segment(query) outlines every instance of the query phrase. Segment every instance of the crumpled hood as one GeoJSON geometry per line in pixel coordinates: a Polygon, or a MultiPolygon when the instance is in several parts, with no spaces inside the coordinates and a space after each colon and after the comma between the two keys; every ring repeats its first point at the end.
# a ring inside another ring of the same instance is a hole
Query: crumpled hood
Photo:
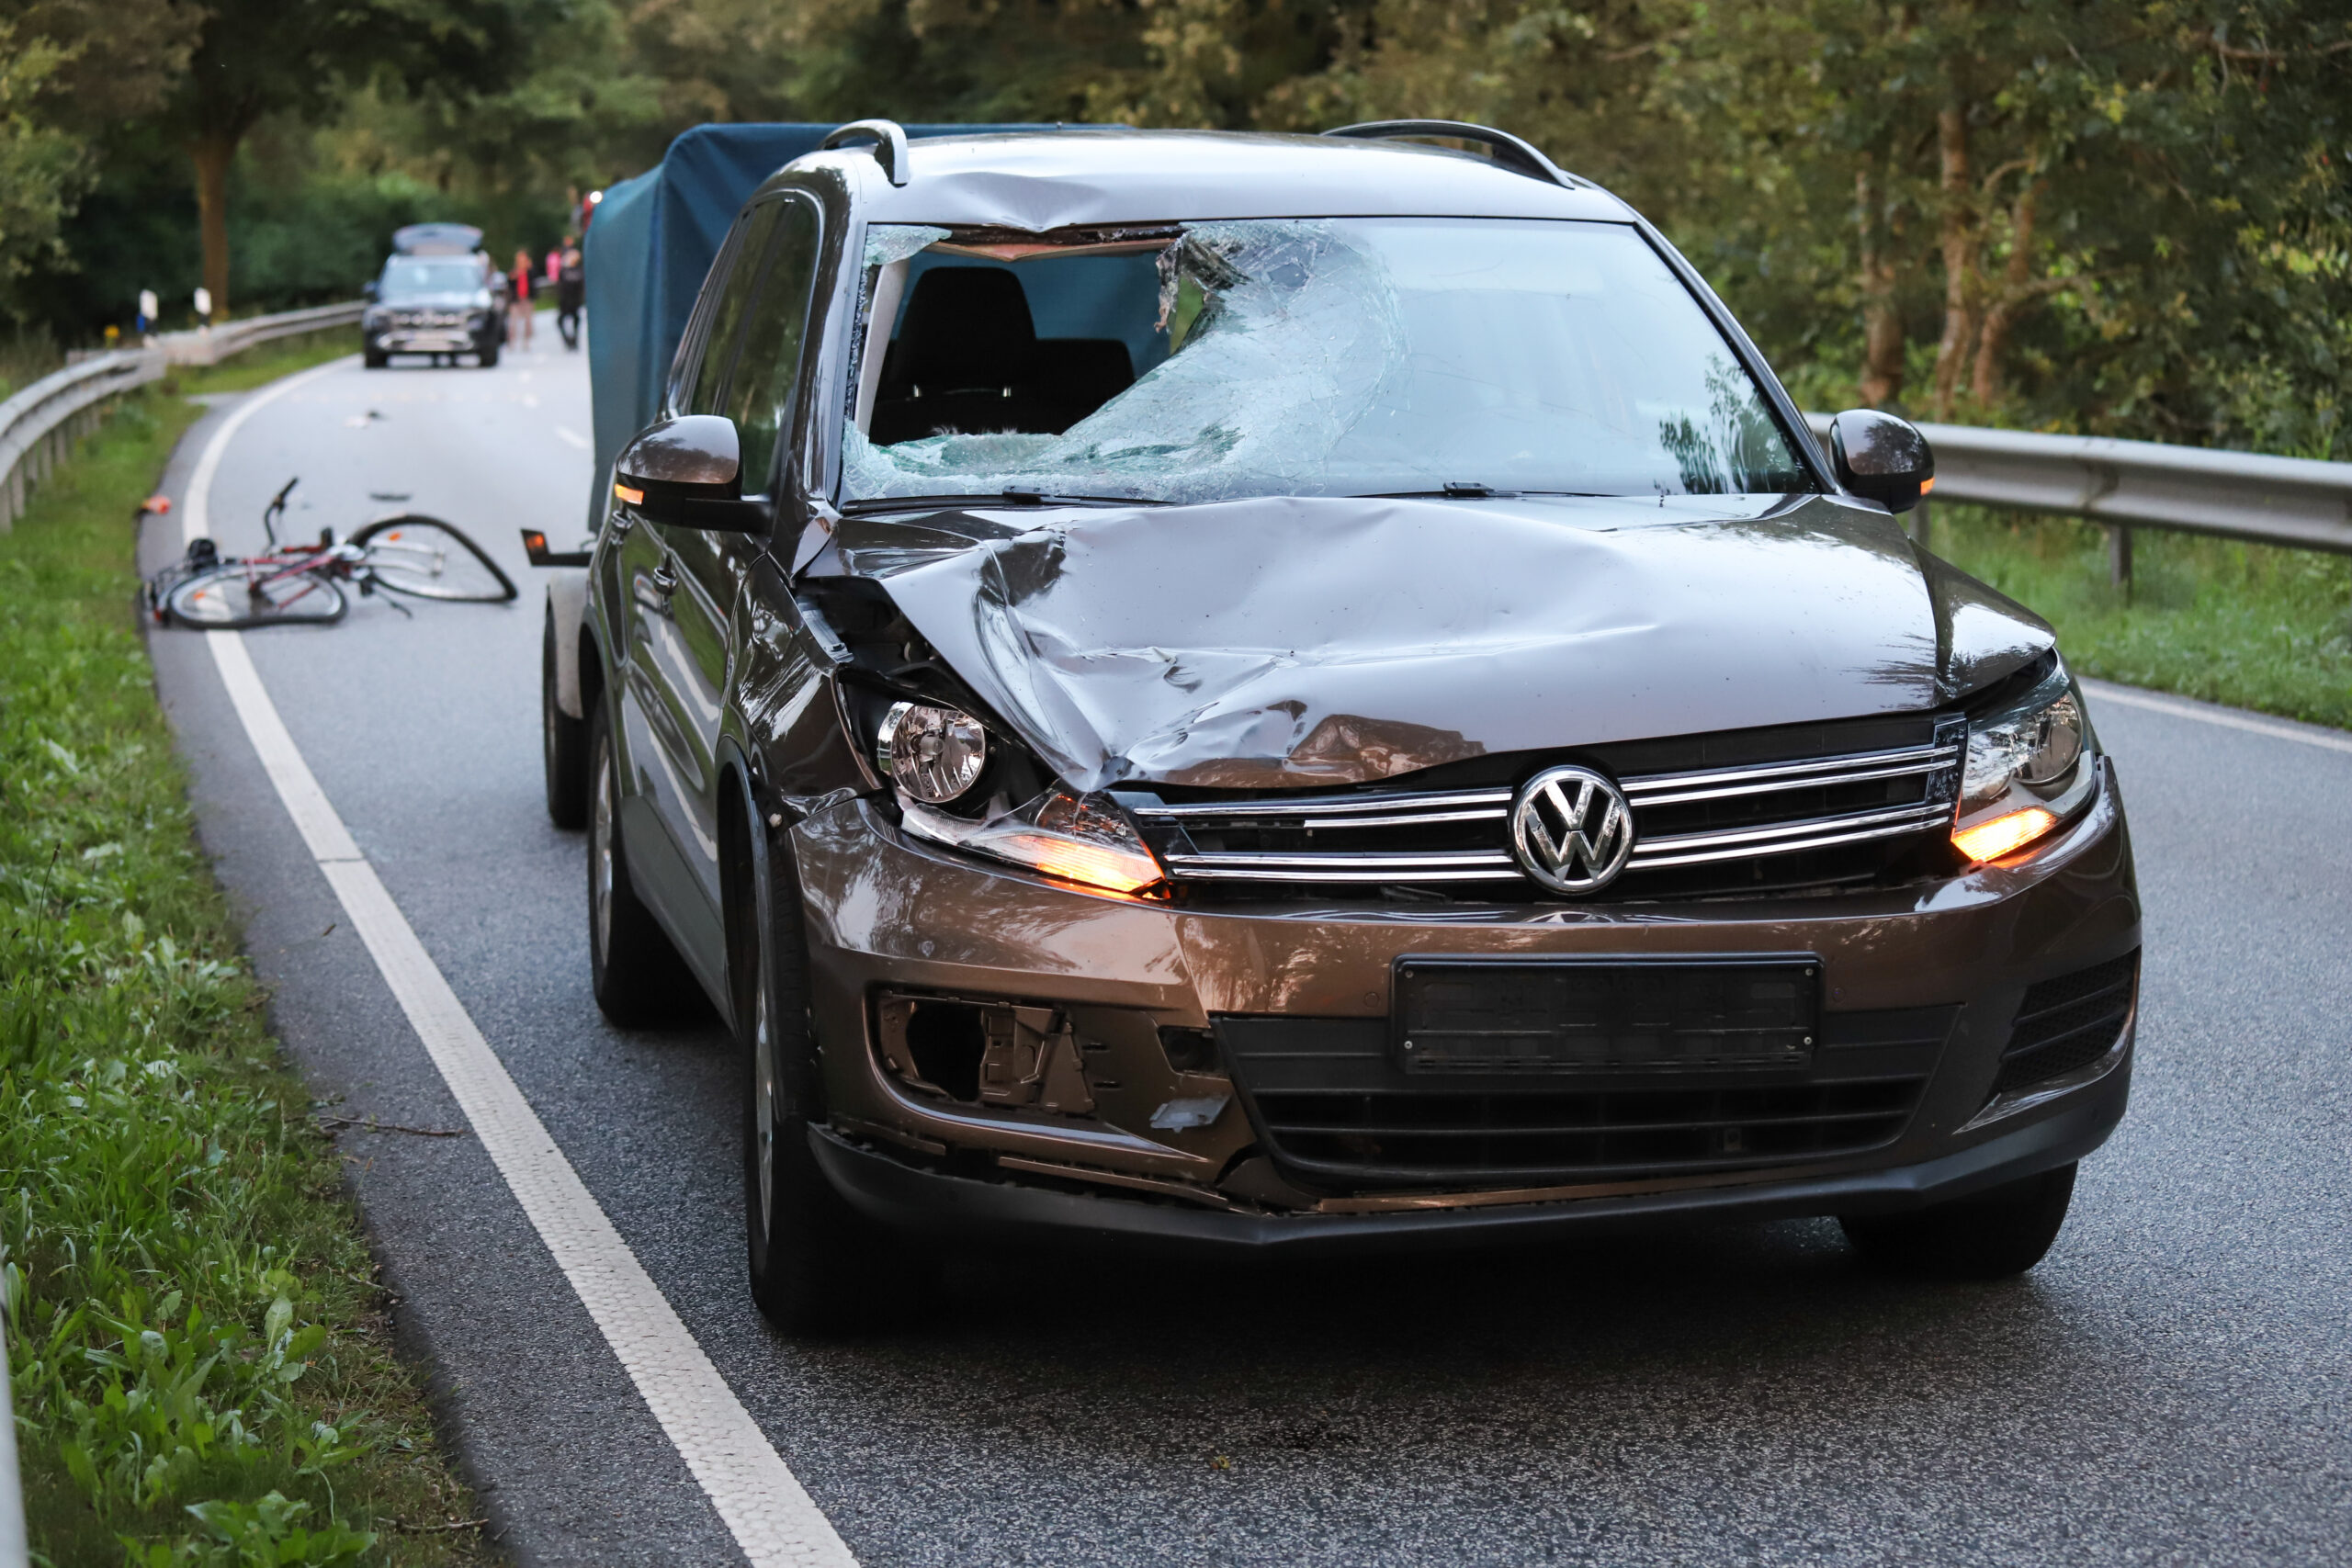
{"type": "Polygon", "coordinates": [[[936,519],[920,530],[865,524],[841,539],[849,570],[875,577],[944,659],[1069,783],[1084,790],[1133,782],[1239,788],[1329,786],[1373,782],[1471,756],[1930,709],[2038,656],[2054,638],[2030,613],[1914,549],[1893,518],[1830,497],[1675,497],[1457,501],[1267,498],[1173,509],[1075,510],[1000,535],[1001,513],[936,519]]]}

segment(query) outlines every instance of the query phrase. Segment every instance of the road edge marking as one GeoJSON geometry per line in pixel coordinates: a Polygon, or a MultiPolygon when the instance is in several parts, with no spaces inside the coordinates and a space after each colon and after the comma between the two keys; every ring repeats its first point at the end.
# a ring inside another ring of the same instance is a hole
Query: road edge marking
{"type": "Polygon", "coordinates": [[[2249,716],[2232,710],[2153,694],[2112,682],[2084,678],[2083,685],[2098,699],[2327,750],[2352,753],[2352,737],[2318,733],[2303,728],[2249,716]]]}
{"type": "MultiPolygon", "coordinates": [[[[533,1111],[353,839],[297,748],[237,631],[209,630],[203,635],[241,724],[308,849],[484,1149],[639,1393],[754,1568],[855,1568],[855,1558],[708,1359],[533,1111]]],[[[202,537],[209,524],[208,490],[228,444],[252,412],[340,361],[282,381],[242,405],[212,434],[193,474],[182,521],[187,538],[202,537]]]]}

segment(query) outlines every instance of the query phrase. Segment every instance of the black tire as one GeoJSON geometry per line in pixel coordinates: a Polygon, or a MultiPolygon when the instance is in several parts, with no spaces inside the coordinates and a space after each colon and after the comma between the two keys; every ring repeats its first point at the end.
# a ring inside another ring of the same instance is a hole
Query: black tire
{"type": "Polygon", "coordinates": [[[764,858],[743,855],[729,913],[729,964],[744,1077],[742,1142],[747,1273],[754,1303],[780,1331],[797,1337],[827,1336],[904,1319],[930,1294],[930,1274],[905,1239],[858,1214],[826,1179],[809,1146],[809,1128],[824,1122],[821,1073],[809,1002],[808,959],[797,883],[788,843],[778,842],[764,858]]]}
{"type": "Polygon", "coordinates": [[[588,726],[585,719],[564,714],[559,702],[558,651],[552,606],[544,620],[542,694],[543,762],[547,807],[551,822],[560,829],[575,831],[586,826],[588,812],[588,726]]]}
{"type": "Polygon", "coordinates": [[[388,367],[390,357],[389,354],[372,350],[365,350],[363,354],[363,367],[367,369],[380,369],[388,367]]]}
{"type": "Polygon", "coordinates": [[[2023,1273],[2042,1260],[2059,1234],[2069,1207],[2077,1168],[2071,1164],[1959,1200],[1906,1213],[1839,1218],[1847,1236],[1868,1263],[1891,1272],[1951,1280],[1993,1280],[2023,1273]]]}
{"type": "Polygon", "coordinates": [[[193,629],[240,629],[285,625],[333,625],[347,612],[347,601],[333,580],[314,572],[251,571],[243,564],[231,563],[196,573],[170,589],[164,606],[172,620],[193,629]]]}
{"type": "Polygon", "coordinates": [[[594,998],[608,1019],[626,1027],[659,1022],[678,1017],[692,982],[680,957],[651,912],[635,894],[628,869],[619,811],[620,795],[606,716],[601,704],[591,713],[590,732],[592,794],[587,852],[589,927],[594,998]]]}
{"type": "Polygon", "coordinates": [[[501,351],[500,344],[494,341],[478,351],[480,368],[488,369],[496,367],[499,362],[501,351]]]}
{"type": "Polygon", "coordinates": [[[454,525],[422,514],[404,514],[370,522],[351,537],[352,545],[373,550],[364,568],[377,586],[413,597],[460,603],[504,603],[519,597],[515,584],[488,553],[454,525]]]}

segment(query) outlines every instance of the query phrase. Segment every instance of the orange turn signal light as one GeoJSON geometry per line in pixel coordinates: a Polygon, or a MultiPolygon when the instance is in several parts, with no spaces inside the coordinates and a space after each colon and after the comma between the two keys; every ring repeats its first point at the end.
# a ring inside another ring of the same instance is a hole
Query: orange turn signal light
{"type": "Polygon", "coordinates": [[[1135,894],[1161,881],[1160,868],[1149,855],[1111,846],[1086,843],[1057,835],[1020,832],[991,847],[992,852],[1025,863],[1046,876],[1123,894],[1135,894]]]}
{"type": "Polygon", "coordinates": [[[1952,843],[1972,862],[1982,863],[1996,860],[2042,836],[2056,825],[2056,816],[2043,807],[2034,807],[2014,811],[1952,833],[1952,843]]]}
{"type": "Polygon", "coordinates": [[[645,497],[643,491],[628,487],[616,480],[613,487],[615,495],[623,502],[631,505],[641,505],[645,497]]]}
{"type": "Polygon", "coordinates": [[[1923,497],[1931,492],[1937,480],[1931,476],[1920,481],[1920,493],[1923,497]]]}

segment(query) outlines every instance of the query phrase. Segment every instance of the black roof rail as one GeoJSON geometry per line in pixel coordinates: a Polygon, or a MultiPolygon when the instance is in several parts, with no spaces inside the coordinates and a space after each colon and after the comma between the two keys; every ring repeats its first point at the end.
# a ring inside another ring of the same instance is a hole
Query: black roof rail
{"type": "Polygon", "coordinates": [[[894,120],[872,118],[844,124],[829,132],[820,142],[820,150],[831,150],[861,138],[873,138],[875,157],[893,186],[907,186],[910,177],[908,138],[902,128],[894,120]]]}
{"type": "Polygon", "coordinates": [[[1577,188],[1585,183],[1556,166],[1530,142],[1503,131],[1466,122],[1432,119],[1408,119],[1367,122],[1321,131],[1323,136],[1369,140],[1420,138],[1446,138],[1469,141],[1487,147],[1493,163],[1519,173],[1569,188],[1577,188]]]}

